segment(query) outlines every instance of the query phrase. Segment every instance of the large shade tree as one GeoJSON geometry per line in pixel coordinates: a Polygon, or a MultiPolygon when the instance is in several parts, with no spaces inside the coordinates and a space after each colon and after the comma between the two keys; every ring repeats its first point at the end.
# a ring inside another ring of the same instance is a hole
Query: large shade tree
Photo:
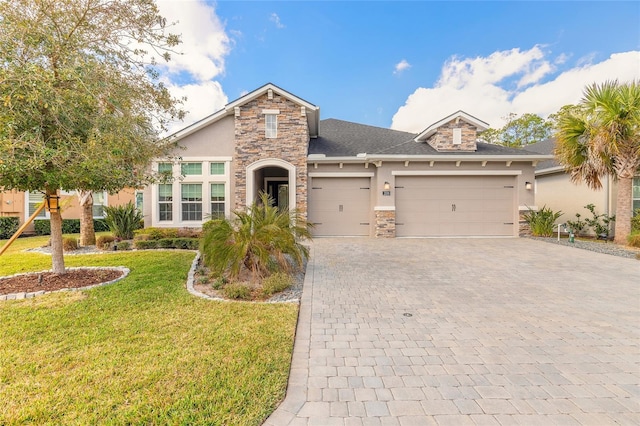
{"type": "Polygon", "coordinates": [[[623,84],[616,81],[608,81],[601,84],[594,84],[585,88],[583,97],[578,105],[564,108],[558,113],[556,120],[557,132],[556,136],[557,140],[555,154],[574,182],[584,182],[593,189],[602,189],[601,178],[608,175],[617,180],[617,192],[615,234],[615,242],[624,244],[631,230],[632,204],[632,182],[640,167],[640,86],[638,81],[623,84]]]}
{"type": "Polygon", "coordinates": [[[511,147],[521,147],[547,139],[552,135],[552,122],[544,119],[536,114],[526,113],[520,116],[514,113],[511,113],[503,119],[507,122],[500,129],[490,128],[484,131],[479,135],[484,142],[511,147]]]}
{"type": "MultiPolygon", "coordinates": [[[[179,43],[179,37],[166,32],[166,23],[152,0],[5,0],[0,3],[0,159],[0,187],[25,191],[40,191],[49,196],[56,195],[59,189],[115,192],[125,187],[141,185],[153,179],[147,167],[151,159],[168,153],[172,146],[158,137],[170,121],[183,116],[179,101],[171,97],[167,89],[158,79],[157,60],[170,60],[169,51],[179,43]]],[[[57,273],[65,273],[62,249],[62,219],[59,212],[51,211],[51,237],[53,270],[57,273]]]]}

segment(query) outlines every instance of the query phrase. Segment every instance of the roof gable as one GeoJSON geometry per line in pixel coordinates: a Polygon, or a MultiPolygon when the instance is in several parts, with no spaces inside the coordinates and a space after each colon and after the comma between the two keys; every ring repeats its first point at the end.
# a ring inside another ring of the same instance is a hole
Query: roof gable
{"type": "Polygon", "coordinates": [[[295,103],[300,105],[305,108],[310,137],[314,138],[318,136],[320,108],[299,97],[298,97],[283,89],[271,83],[268,83],[263,86],[227,104],[224,108],[185,128],[180,130],[171,136],[178,140],[187,136],[219,120],[224,117],[234,114],[234,109],[268,93],[270,91],[295,103]]]}
{"type": "Polygon", "coordinates": [[[417,142],[422,142],[431,136],[436,132],[438,128],[446,124],[455,119],[461,119],[471,124],[476,127],[478,132],[485,130],[489,128],[489,124],[470,115],[461,110],[456,112],[434,123],[428,127],[416,136],[414,140],[417,142]]]}

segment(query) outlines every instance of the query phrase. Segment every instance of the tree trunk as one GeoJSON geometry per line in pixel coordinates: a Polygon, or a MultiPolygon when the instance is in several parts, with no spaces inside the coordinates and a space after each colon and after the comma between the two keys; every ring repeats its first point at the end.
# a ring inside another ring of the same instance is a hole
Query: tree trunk
{"type": "Polygon", "coordinates": [[[93,197],[91,191],[77,190],[78,198],[81,206],[80,225],[80,246],[86,246],[95,245],[96,241],[93,217],[93,197]]]}
{"type": "MultiPolygon", "coordinates": [[[[54,212],[50,212],[50,227],[51,231],[50,238],[51,242],[52,264],[52,271],[57,274],[65,274],[66,272],[64,261],[62,234],[62,218],[59,209],[54,212]]],[[[58,191],[46,190],[46,195],[56,195],[58,191]]]]}
{"type": "Polygon", "coordinates": [[[617,183],[616,219],[615,224],[615,243],[620,244],[627,244],[627,238],[631,231],[632,203],[632,186],[633,178],[631,177],[624,178],[620,177],[617,183]]]}

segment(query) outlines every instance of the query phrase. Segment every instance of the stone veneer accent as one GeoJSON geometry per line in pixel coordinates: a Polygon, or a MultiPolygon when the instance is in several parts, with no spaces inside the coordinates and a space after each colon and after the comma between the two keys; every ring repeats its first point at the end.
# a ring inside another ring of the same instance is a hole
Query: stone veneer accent
{"type": "Polygon", "coordinates": [[[395,210],[375,210],[375,219],[376,223],[375,232],[375,238],[394,238],[396,235],[395,214],[395,210]]]}
{"type": "MultiPolygon", "coordinates": [[[[301,114],[301,106],[274,92],[272,100],[265,94],[239,107],[240,111],[239,117],[235,116],[235,208],[242,211],[246,206],[246,167],[254,162],[262,159],[275,158],[289,162],[296,167],[296,207],[305,218],[307,213],[307,159],[309,136],[307,118],[301,114]],[[265,116],[262,110],[275,110],[279,110],[277,117],[277,138],[265,138],[265,116]]],[[[260,186],[260,181],[255,183],[260,186]]]]}
{"type": "Polygon", "coordinates": [[[465,152],[472,151],[476,151],[477,147],[476,143],[477,135],[477,128],[463,119],[454,119],[449,122],[437,128],[436,133],[432,135],[427,139],[427,143],[438,151],[451,152],[455,152],[460,151],[465,152]],[[453,128],[462,128],[462,143],[457,145],[453,145],[453,128]]]}
{"type": "Polygon", "coordinates": [[[520,210],[519,213],[519,236],[522,237],[530,236],[532,235],[530,226],[526,220],[525,221],[524,214],[529,210],[520,210]]]}

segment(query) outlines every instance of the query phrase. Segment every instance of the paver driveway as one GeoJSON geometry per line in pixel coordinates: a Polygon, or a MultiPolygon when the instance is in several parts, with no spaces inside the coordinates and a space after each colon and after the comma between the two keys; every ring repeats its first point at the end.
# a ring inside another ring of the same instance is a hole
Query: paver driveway
{"type": "Polygon", "coordinates": [[[339,425],[594,424],[640,424],[640,261],[616,257],[527,239],[316,239],[306,279],[286,400],[267,421],[266,425],[339,425]]]}

